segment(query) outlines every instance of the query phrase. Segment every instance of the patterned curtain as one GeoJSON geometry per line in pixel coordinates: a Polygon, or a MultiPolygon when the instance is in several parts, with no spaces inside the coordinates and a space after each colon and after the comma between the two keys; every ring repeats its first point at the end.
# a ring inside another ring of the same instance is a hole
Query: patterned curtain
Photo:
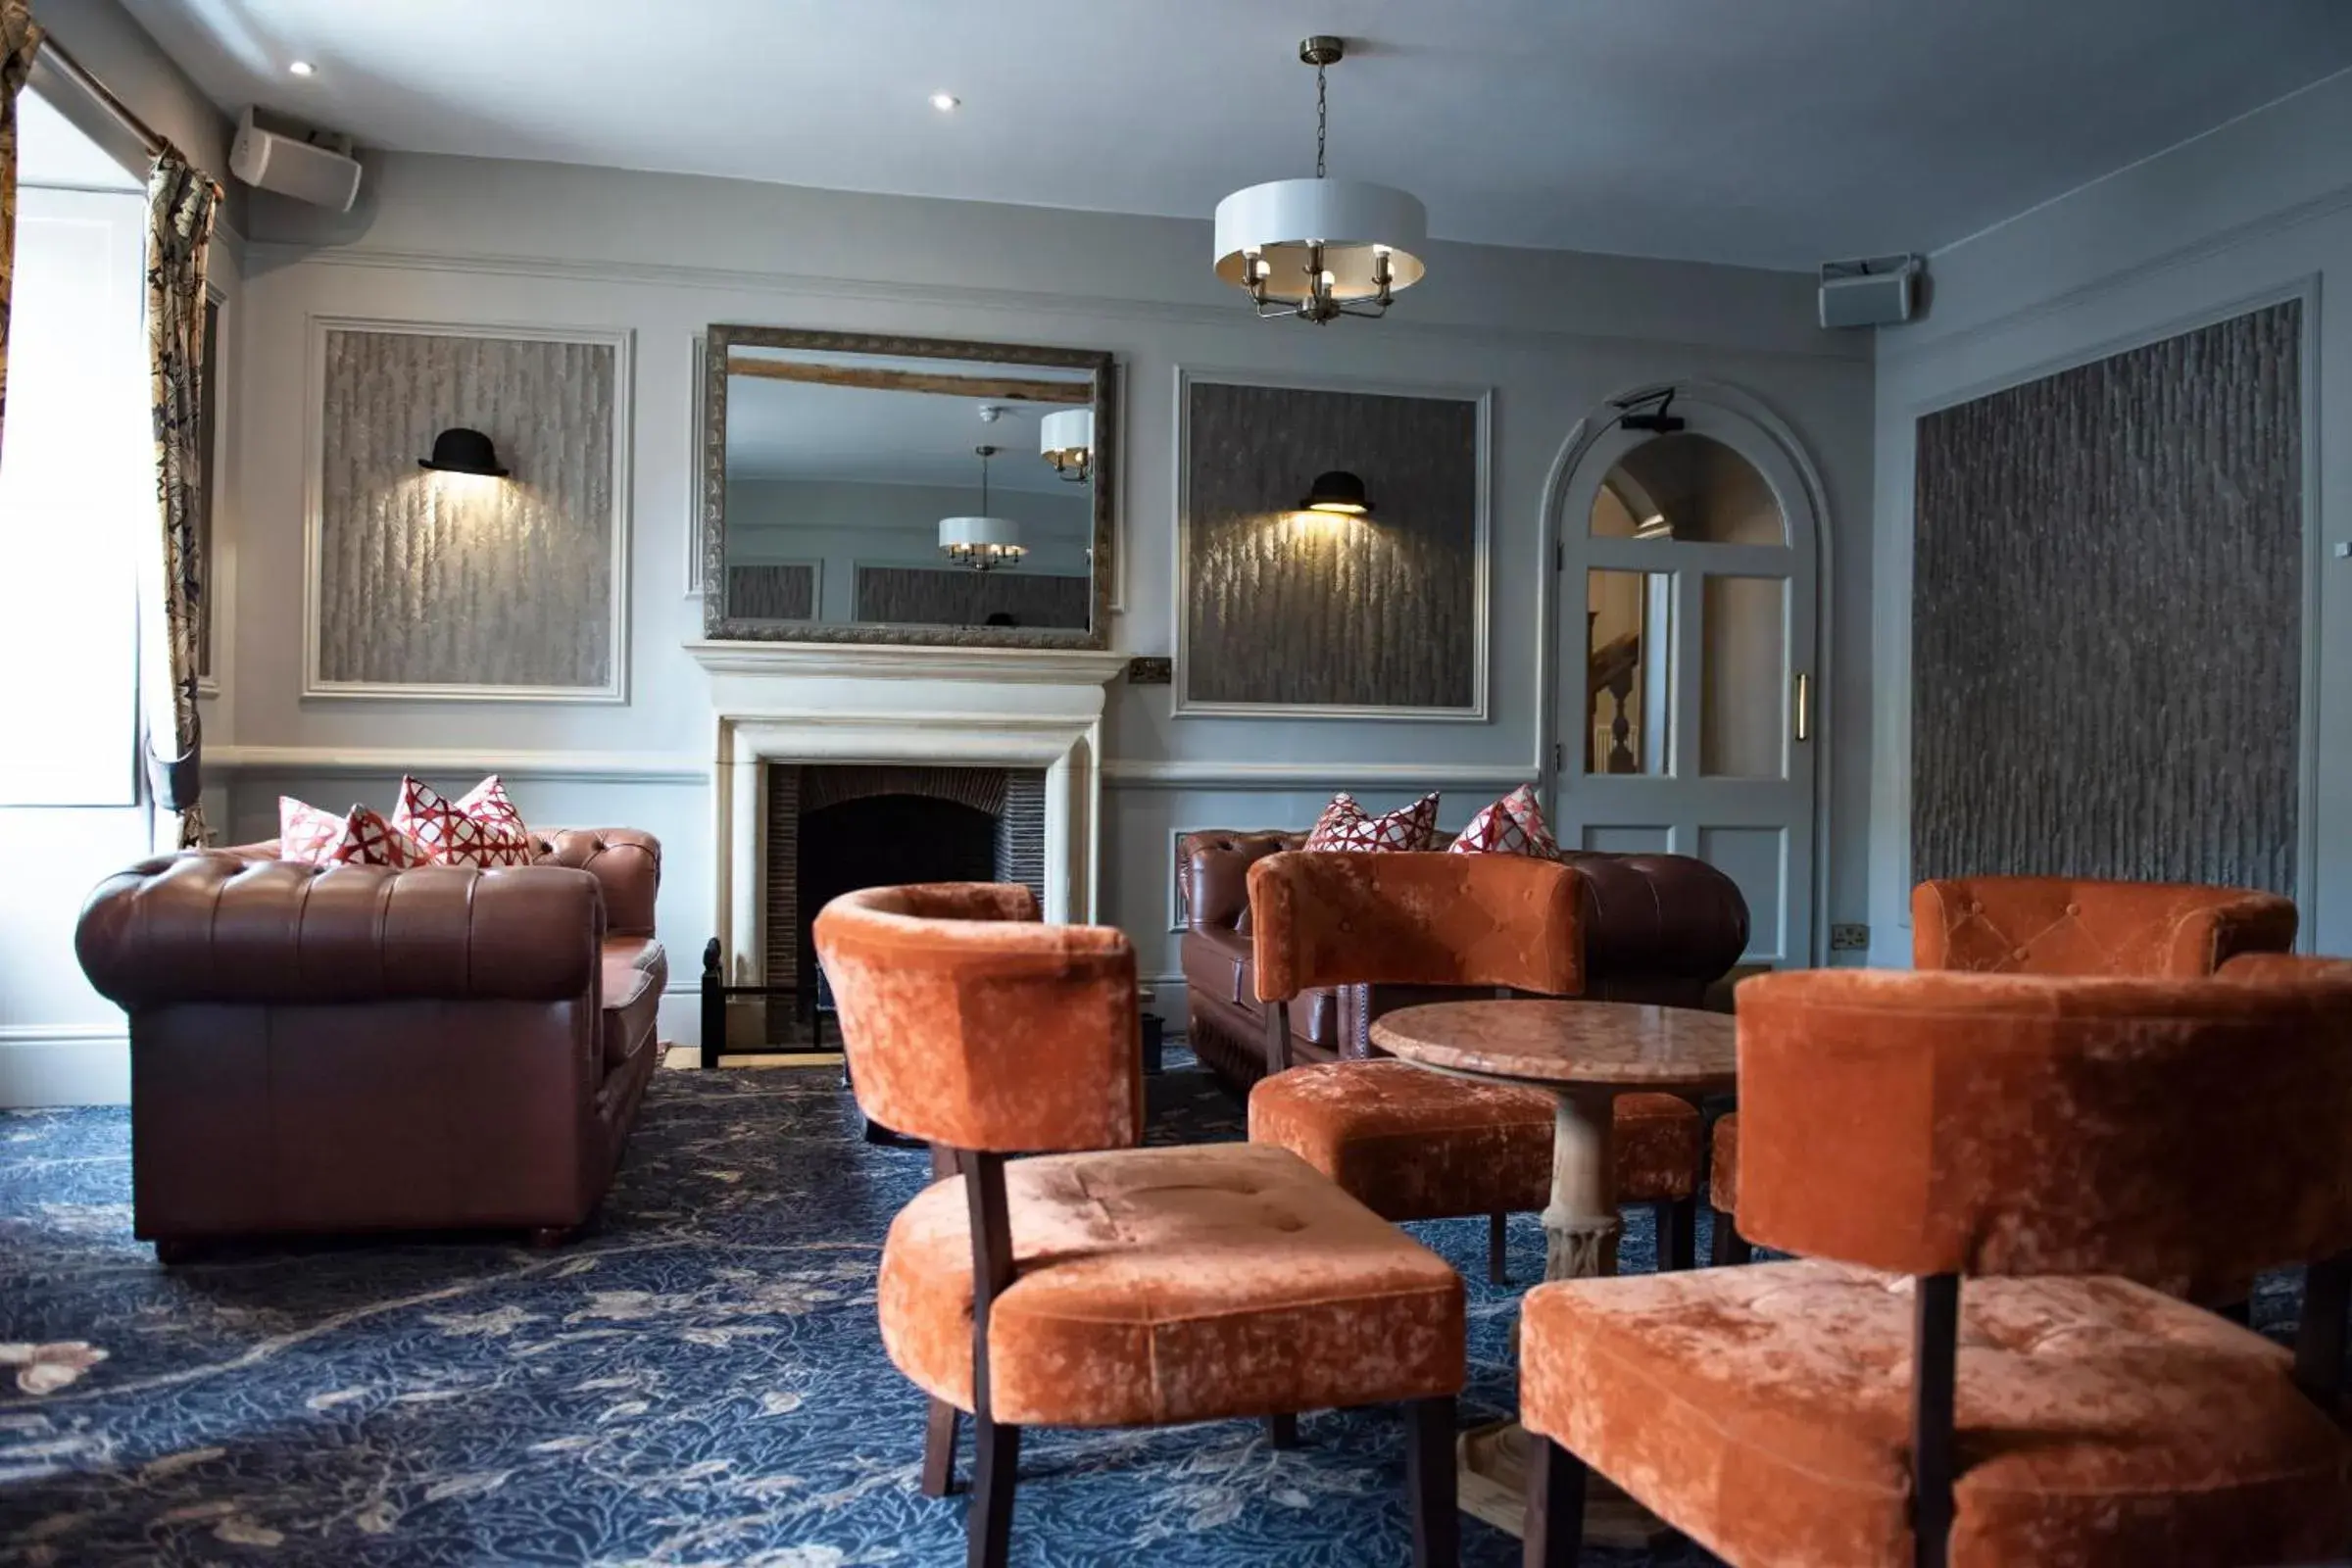
{"type": "Polygon", "coordinates": [[[0,411],[5,407],[9,302],[12,292],[17,198],[17,96],[28,74],[43,31],[31,18],[24,0],[0,0],[0,411]]]}
{"type": "Polygon", "coordinates": [[[149,590],[150,646],[166,656],[151,671],[148,722],[151,775],[156,799],[177,814],[177,844],[182,848],[200,847],[209,841],[200,795],[201,724],[196,701],[204,568],[196,526],[205,455],[199,450],[201,374],[208,249],[220,189],[168,145],[158,157],[149,184],[150,226],[147,259],[147,308],[162,550],[159,593],[149,590]]]}

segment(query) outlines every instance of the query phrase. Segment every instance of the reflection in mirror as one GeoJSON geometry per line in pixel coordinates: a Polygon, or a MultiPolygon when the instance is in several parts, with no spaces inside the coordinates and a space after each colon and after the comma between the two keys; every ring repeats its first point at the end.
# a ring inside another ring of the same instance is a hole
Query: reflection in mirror
{"type": "Polygon", "coordinates": [[[716,525],[720,571],[707,622],[715,636],[920,641],[1072,642],[1094,631],[1098,542],[1108,526],[1096,493],[1108,466],[1095,444],[1108,357],[1062,351],[840,337],[767,329],[712,327],[710,338],[725,412],[710,433],[724,444],[708,458],[724,477],[716,525]]]}
{"type": "Polygon", "coordinates": [[[1728,445],[1693,431],[1657,436],[1631,449],[1613,465],[1594,500],[1589,530],[1595,537],[1665,539],[1746,545],[1781,545],[1787,542],[1785,521],[1776,495],[1757,468],[1728,445]]]}

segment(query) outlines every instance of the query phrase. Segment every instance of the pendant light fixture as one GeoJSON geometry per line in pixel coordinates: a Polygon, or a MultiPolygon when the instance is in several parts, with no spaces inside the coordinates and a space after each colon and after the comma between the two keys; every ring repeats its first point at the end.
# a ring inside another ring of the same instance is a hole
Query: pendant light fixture
{"type": "Polygon", "coordinates": [[[1083,483],[1090,477],[1094,428],[1094,412],[1087,408],[1075,408],[1058,411],[1045,416],[1040,422],[1041,455],[1066,482],[1083,483]]]}
{"type": "Polygon", "coordinates": [[[981,503],[978,515],[949,516],[940,521],[938,535],[939,549],[955,563],[980,572],[1016,564],[1025,550],[1019,540],[1020,528],[1014,520],[989,514],[988,462],[1001,449],[990,444],[974,448],[981,461],[981,503]]]}
{"type": "Polygon", "coordinates": [[[1394,295],[1421,279],[1426,268],[1419,255],[1427,236],[1427,214],[1420,200],[1394,186],[1326,177],[1327,105],[1325,70],[1345,57],[1342,38],[1316,34],[1301,41],[1298,59],[1316,69],[1317,145],[1314,178],[1269,181],[1237,191],[1220,202],[1215,213],[1216,275],[1249,293],[1260,318],[1297,317],[1322,325],[1341,316],[1385,316],[1394,295]]]}

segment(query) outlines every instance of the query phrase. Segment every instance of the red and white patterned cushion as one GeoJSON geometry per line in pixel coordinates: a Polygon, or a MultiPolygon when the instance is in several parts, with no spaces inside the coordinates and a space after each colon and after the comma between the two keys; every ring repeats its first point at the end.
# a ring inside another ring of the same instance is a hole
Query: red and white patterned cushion
{"type": "Polygon", "coordinates": [[[1509,854],[1557,860],[1561,854],[1544,819],[1532,785],[1522,785],[1500,800],[1481,809],[1448,847],[1449,854],[1509,854]]]}
{"type": "Polygon", "coordinates": [[[531,864],[535,857],[531,835],[505,793],[498,775],[492,775],[455,803],[415,777],[403,777],[400,803],[391,822],[411,840],[421,859],[444,865],[504,866],[531,864]]]}
{"type": "Polygon", "coordinates": [[[1349,794],[1342,791],[1324,809],[1302,848],[1318,852],[1390,852],[1426,851],[1433,846],[1440,796],[1434,792],[1406,807],[1378,816],[1369,815],[1349,794]]]}
{"type": "Polygon", "coordinates": [[[419,863],[411,841],[379,813],[365,805],[354,805],[346,815],[340,817],[290,797],[280,797],[280,858],[319,865],[352,863],[404,867],[419,863]]]}

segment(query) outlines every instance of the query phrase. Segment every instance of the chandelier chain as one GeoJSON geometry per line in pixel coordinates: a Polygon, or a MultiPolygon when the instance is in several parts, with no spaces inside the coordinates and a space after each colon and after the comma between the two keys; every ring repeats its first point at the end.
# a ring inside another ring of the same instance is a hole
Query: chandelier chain
{"type": "Polygon", "coordinates": [[[1324,65],[1316,64],[1317,95],[1317,146],[1315,168],[1315,178],[1326,178],[1327,101],[1324,65]]]}

